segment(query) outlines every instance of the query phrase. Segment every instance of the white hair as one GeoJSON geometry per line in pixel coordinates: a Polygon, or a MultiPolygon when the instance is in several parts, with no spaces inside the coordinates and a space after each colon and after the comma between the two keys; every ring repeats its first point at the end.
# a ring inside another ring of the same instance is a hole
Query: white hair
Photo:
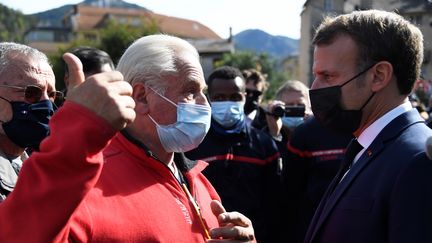
{"type": "Polygon", "coordinates": [[[41,62],[45,62],[49,64],[49,61],[46,55],[38,50],[34,48],[21,44],[10,42],[0,42],[0,75],[6,70],[10,63],[12,63],[17,60],[14,58],[18,55],[30,57],[36,61],[41,62]]]}
{"type": "Polygon", "coordinates": [[[129,46],[120,59],[117,68],[123,75],[125,80],[130,83],[140,82],[150,86],[163,94],[166,88],[161,81],[166,77],[172,76],[177,77],[181,75],[179,65],[179,53],[184,52],[191,52],[199,61],[199,55],[196,49],[191,44],[184,40],[177,37],[161,34],[156,34],[142,37],[129,46]]]}

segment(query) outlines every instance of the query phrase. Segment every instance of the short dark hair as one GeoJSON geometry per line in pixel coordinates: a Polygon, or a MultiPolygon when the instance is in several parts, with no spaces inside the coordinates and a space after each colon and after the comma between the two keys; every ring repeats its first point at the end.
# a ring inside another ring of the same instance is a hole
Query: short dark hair
{"type": "Polygon", "coordinates": [[[397,80],[397,84],[400,94],[407,95],[412,91],[415,81],[419,78],[421,67],[423,60],[423,37],[421,31],[401,16],[395,13],[377,10],[367,10],[365,11],[357,11],[335,17],[326,17],[317,29],[312,43],[317,46],[331,44],[334,39],[341,35],[347,35],[352,38],[358,47],[358,58],[357,62],[359,71],[370,65],[380,61],[387,61],[392,64],[394,74],[397,80]]]}
{"type": "Polygon", "coordinates": [[[214,70],[209,76],[207,80],[208,91],[210,94],[212,86],[211,85],[214,79],[225,79],[227,80],[232,79],[236,79],[234,78],[239,77],[243,80],[243,84],[245,81],[244,77],[242,74],[240,70],[234,67],[228,66],[223,66],[214,70]]]}
{"type": "Polygon", "coordinates": [[[269,83],[265,80],[267,79],[267,75],[262,73],[259,71],[255,69],[246,69],[241,71],[245,79],[246,83],[250,82],[254,82],[253,83],[256,87],[258,83],[263,83],[263,90],[261,91],[265,92],[268,89],[269,85],[269,83]]]}
{"type": "MultiPolygon", "coordinates": [[[[110,56],[104,51],[93,47],[85,46],[80,46],[68,51],[78,57],[81,61],[83,65],[83,72],[86,73],[97,73],[101,72],[102,65],[109,64],[112,69],[114,69],[114,65],[112,60],[110,56]]],[[[68,73],[68,69],[66,64],[65,67],[65,73],[68,73]]]]}

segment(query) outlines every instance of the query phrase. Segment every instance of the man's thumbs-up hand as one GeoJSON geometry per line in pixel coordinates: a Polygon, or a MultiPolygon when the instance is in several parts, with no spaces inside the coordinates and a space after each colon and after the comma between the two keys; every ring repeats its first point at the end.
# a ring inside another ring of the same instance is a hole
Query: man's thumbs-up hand
{"type": "Polygon", "coordinates": [[[77,57],[70,53],[64,53],[63,58],[68,66],[69,74],[69,83],[67,100],[81,105],[89,109],[104,119],[114,127],[115,129],[120,130],[133,121],[136,115],[134,110],[135,104],[134,100],[131,98],[132,88],[130,84],[123,80],[123,76],[119,71],[106,72],[93,75],[87,78],[87,80],[84,79],[83,67],[81,62],[77,57]]]}

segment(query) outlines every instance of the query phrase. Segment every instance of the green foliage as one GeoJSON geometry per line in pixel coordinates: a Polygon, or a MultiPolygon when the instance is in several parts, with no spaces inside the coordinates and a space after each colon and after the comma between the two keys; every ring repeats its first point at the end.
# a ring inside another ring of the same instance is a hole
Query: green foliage
{"type": "Polygon", "coordinates": [[[94,40],[82,39],[78,39],[65,46],[60,47],[57,52],[58,53],[49,56],[54,72],[56,79],[56,89],[61,90],[65,89],[63,80],[64,74],[64,66],[65,64],[62,59],[62,55],[69,50],[79,46],[88,46],[97,48],[106,51],[111,57],[115,65],[125,50],[132,42],[141,37],[152,34],[157,33],[158,29],[154,21],[145,21],[143,20],[141,25],[137,27],[125,24],[121,24],[111,20],[106,26],[99,31],[99,39],[94,40]]]}
{"type": "Polygon", "coordinates": [[[215,63],[216,68],[224,65],[236,67],[241,70],[254,68],[258,70],[262,73],[267,75],[267,80],[270,85],[265,95],[264,100],[269,100],[273,99],[277,90],[285,81],[289,79],[289,75],[278,70],[276,65],[276,61],[273,59],[266,53],[257,54],[252,52],[242,51],[231,54],[224,54],[223,59],[215,63]]]}
{"type": "Polygon", "coordinates": [[[62,58],[62,55],[68,51],[76,47],[81,46],[87,46],[94,47],[98,48],[98,42],[93,40],[79,39],[77,39],[66,45],[62,46],[60,46],[55,54],[52,54],[48,56],[49,59],[53,69],[56,79],[56,89],[59,90],[64,90],[65,86],[63,81],[65,70],[65,64],[62,58]]]}
{"type": "Polygon", "coordinates": [[[142,19],[142,24],[138,27],[130,25],[122,24],[115,21],[110,21],[105,28],[100,31],[100,39],[99,48],[109,53],[114,62],[117,63],[123,53],[130,44],[137,39],[143,36],[154,34],[158,32],[157,24],[153,21],[149,21],[142,19]]]}
{"type": "Polygon", "coordinates": [[[273,73],[271,79],[268,80],[270,84],[270,85],[267,91],[266,92],[264,99],[264,101],[271,100],[275,98],[276,91],[283,85],[286,81],[291,79],[290,75],[286,73],[278,71],[273,71],[273,73]]]}
{"type": "Polygon", "coordinates": [[[26,30],[30,28],[31,24],[35,22],[33,18],[26,16],[20,12],[9,8],[1,4],[0,5],[0,41],[4,41],[21,42],[23,41],[24,33],[26,30]]]}

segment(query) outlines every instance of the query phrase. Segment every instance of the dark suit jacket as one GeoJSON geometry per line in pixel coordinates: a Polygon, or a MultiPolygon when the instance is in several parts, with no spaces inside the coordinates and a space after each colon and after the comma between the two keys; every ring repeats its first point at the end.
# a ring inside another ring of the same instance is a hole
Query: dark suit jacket
{"type": "Polygon", "coordinates": [[[432,242],[432,161],[428,159],[425,153],[425,140],[432,135],[432,131],[426,125],[415,109],[402,114],[396,118],[382,130],[330,196],[326,193],[317,209],[307,232],[304,242],[309,243],[323,242],[328,243],[376,243],[389,242],[412,243],[432,242]]]}

